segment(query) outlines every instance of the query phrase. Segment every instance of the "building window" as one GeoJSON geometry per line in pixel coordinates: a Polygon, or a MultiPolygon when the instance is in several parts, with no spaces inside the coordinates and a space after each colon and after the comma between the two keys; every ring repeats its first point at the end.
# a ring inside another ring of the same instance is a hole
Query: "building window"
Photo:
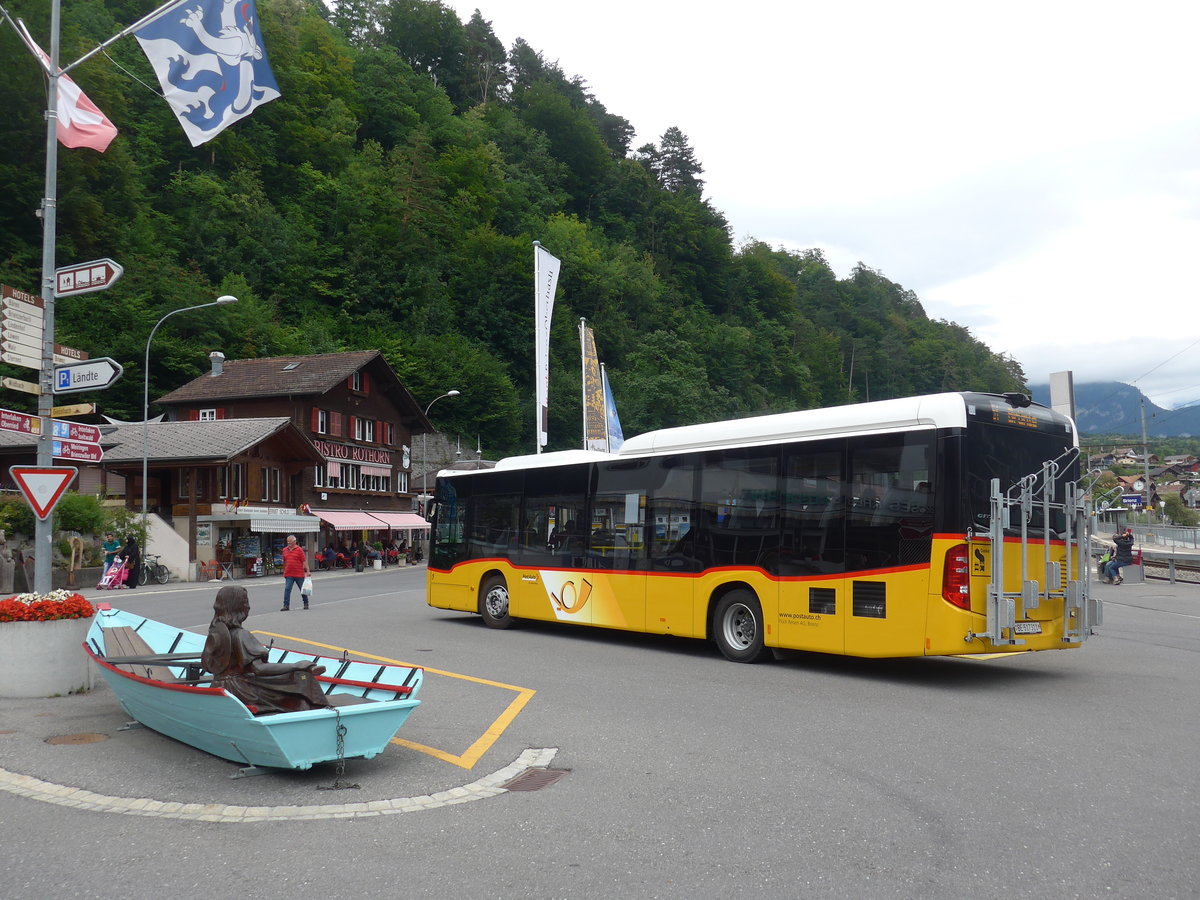
{"type": "Polygon", "coordinates": [[[355,372],[351,377],[351,389],[355,391],[363,391],[363,376],[362,372],[355,372]]]}
{"type": "Polygon", "coordinates": [[[314,432],[318,434],[329,434],[329,412],[321,409],[314,409],[314,432]]]}
{"type": "Polygon", "coordinates": [[[326,487],[326,470],[324,465],[319,465],[314,468],[314,486],[319,488],[320,487],[326,487]]]}
{"type": "Polygon", "coordinates": [[[198,421],[217,421],[217,411],[214,407],[207,409],[199,409],[198,421]]]}
{"type": "Polygon", "coordinates": [[[274,502],[279,502],[281,498],[281,485],[282,481],[280,469],[272,467],[266,470],[267,484],[268,489],[264,498],[274,502]]]}
{"type": "Polygon", "coordinates": [[[397,471],[397,493],[407,493],[409,489],[409,473],[406,471],[397,471]]]}
{"type": "Polygon", "coordinates": [[[223,499],[245,499],[245,464],[235,464],[218,468],[218,477],[219,497],[223,499]]]}
{"type": "Polygon", "coordinates": [[[382,423],[383,435],[383,443],[388,446],[395,446],[395,428],[394,424],[389,422],[390,423],[382,423]]]}
{"type": "Polygon", "coordinates": [[[355,438],[360,441],[372,443],[375,441],[375,421],[370,419],[355,418],[355,438]]]}

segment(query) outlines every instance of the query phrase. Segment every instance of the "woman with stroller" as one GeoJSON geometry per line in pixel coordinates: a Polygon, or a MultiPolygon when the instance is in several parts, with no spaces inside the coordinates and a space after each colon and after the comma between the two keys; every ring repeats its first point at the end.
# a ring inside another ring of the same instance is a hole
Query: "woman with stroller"
{"type": "Polygon", "coordinates": [[[121,555],[124,559],[125,577],[124,586],[131,589],[137,587],[141,572],[141,555],[135,536],[131,534],[127,536],[127,541],[121,555]]]}

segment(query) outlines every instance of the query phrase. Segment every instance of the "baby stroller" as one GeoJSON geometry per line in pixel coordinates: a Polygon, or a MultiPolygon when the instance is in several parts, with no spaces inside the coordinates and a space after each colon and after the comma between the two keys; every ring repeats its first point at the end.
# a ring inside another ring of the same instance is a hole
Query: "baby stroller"
{"type": "Polygon", "coordinates": [[[124,587],[127,572],[125,566],[125,559],[118,555],[103,573],[97,587],[99,589],[116,589],[124,587]]]}

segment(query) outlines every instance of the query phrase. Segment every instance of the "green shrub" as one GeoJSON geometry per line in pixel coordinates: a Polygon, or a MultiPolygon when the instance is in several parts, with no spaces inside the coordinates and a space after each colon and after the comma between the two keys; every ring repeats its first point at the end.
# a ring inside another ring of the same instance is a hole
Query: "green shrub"
{"type": "Polygon", "coordinates": [[[95,536],[102,532],[106,519],[106,513],[98,498],[93,495],[69,491],[59,500],[54,511],[54,531],[72,531],[84,536],[95,536]]]}
{"type": "Polygon", "coordinates": [[[16,533],[32,538],[35,530],[35,519],[32,510],[26,501],[17,497],[0,499],[0,526],[6,533],[9,539],[16,533]]]}

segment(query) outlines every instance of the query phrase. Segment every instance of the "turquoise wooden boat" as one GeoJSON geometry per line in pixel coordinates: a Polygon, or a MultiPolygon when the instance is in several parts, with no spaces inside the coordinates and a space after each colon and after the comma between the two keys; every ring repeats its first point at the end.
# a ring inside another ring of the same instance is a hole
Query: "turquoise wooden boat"
{"type": "Polygon", "coordinates": [[[125,710],[136,721],[156,731],[211,754],[246,766],[304,770],[318,763],[353,758],[370,759],[383,751],[420,701],[416,698],[423,680],[422,668],[318,656],[285,649],[272,649],[268,661],[290,663],[313,659],[326,667],[325,674],[316,677],[332,707],[257,715],[234,695],[212,684],[212,677],[198,668],[206,637],[101,604],[83,645],[125,710]],[[345,727],[340,747],[338,731],[345,727]]]}

